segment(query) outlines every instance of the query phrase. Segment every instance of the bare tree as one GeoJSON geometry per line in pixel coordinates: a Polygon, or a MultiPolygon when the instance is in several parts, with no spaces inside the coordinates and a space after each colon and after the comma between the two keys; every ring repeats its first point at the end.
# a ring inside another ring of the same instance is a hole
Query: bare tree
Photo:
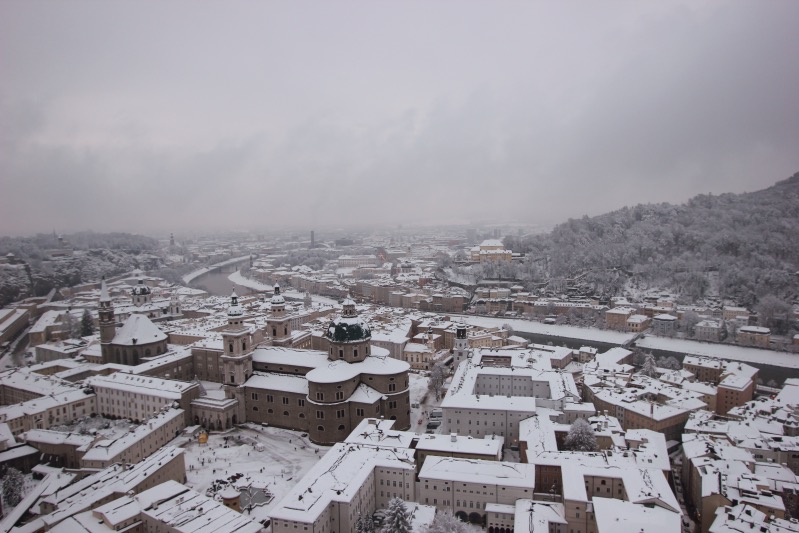
{"type": "Polygon", "coordinates": [[[435,399],[439,401],[446,378],[446,372],[444,366],[440,363],[436,363],[431,370],[428,385],[428,389],[435,394],[435,399]]]}

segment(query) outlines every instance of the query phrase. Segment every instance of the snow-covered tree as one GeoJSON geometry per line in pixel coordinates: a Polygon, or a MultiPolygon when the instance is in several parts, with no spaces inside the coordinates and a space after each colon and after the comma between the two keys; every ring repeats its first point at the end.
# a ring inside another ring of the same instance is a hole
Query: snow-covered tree
{"type": "Polygon", "coordinates": [[[663,356],[657,359],[657,366],[663,368],[670,370],[680,370],[681,366],[680,362],[673,356],[663,356]]]}
{"type": "Polygon", "coordinates": [[[650,377],[656,377],[657,375],[655,357],[651,354],[646,354],[644,357],[643,363],[639,372],[641,374],[650,377]]]}
{"type": "Polygon", "coordinates": [[[359,516],[355,524],[355,531],[358,533],[374,533],[375,531],[373,519],[370,515],[363,515],[359,514],[359,516]]]}
{"type": "Polygon", "coordinates": [[[434,520],[426,529],[424,533],[469,533],[469,529],[467,525],[455,516],[449,511],[441,511],[436,513],[434,520]]]}
{"type": "Polygon", "coordinates": [[[80,337],[81,330],[81,326],[80,321],[76,320],[72,315],[70,311],[67,311],[64,316],[64,332],[67,337],[72,339],[80,337]]]}
{"type": "Polygon", "coordinates": [[[439,401],[446,378],[446,372],[443,365],[438,363],[432,367],[428,384],[428,389],[435,394],[435,399],[439,401]]]}
{"type": "Polygon", "coordinates": [[[697,313],[693,311],[686,311],[683,316],[681,322],[681,326],[686,335],[692,339],[695,335],[695,328],[696,324],[700,322],[701,319],[697,313]]]}
{"type": "Polygon", "coordinates": [[[22,473],[15,468],[9,467],[3,477],[3,484],[2,488],[3,494],[3,498],[6,504],[9,508],[13,508],[21,501],[23,496],[24,480],[22,473]]]}
{"type": "Polygon", "coordinates": [[[384,524],[379,533],[409,533],[412,531],[411,524],[411,516],[403,500],[395,497],[389,501],[384,524]]]}
{"type": "Polygon", "coordinates": [[[94,332],[94,326],[92,318],[90,313],[88,309],[85,309],[82,316],[81,321],[81,336],[91,336],[94,332]]]}
{"type": "Polygon", "coordinates": [[[792,311],[791,305],[785,301],[773,295],[766,295],[760,299],[760,301],[754,310],[758,315],[759,326],[771,328],[776,333],[782,335],[786,334],[789,328],[792,311]]]}
{"type": "Polygon", "coordinates": [[[590,424],[582,418],[579,418],[572,423],[568,433],[564,441],[564,449],[574,451],[597,451],[598,448],[594,431],[590,424]]]}

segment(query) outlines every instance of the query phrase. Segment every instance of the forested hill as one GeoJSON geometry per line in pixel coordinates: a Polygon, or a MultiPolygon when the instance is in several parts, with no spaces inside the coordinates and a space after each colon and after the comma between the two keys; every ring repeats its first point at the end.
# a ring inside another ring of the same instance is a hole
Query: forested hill
{"type": "Polygon", "coordinates": [[[517,239],[509,236],[505,245],[526,253],[552,277],[581,278],[607,297],[619,293],[627,280],[640,286],[658,286],[676,291],[690,298],[699,299],[717,290],[720,297],[734,299],[744,305],[752,305],[765,295],[772,294],[790,301],[797,299],[799,260],[799,172],[792,177],[764,190],[744,194],[699,195],[682,205],[662,204],[638,205],[591,218],[572,219],[555,227],[551,234],[517,239]]]}
{"type": "Polygon", "coordinates": [[[141,258],[158,250],[158,242],[150,237],[121,233],[102,233],[85,232],[68,235],[61,241],[53,234],[41,234],[31,237],[0,237],[0,257],[5,257],[9,252],[15,255],[17,265],[0,265],[0,307],[26,296],[39,296],[47,293],[50,289],[74,285],[126,272],[138,267],[144,267],[141,258]],[[58,260],[51,260],[54,255],[59,255],[58,260]],[[65,249],[71,252],[62,256],[65,249]]]}

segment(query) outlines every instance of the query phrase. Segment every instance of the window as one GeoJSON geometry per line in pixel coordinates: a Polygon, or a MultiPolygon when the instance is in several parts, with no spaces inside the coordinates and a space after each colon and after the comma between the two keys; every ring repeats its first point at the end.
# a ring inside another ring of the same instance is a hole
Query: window
{"type": "Polygon", "coordinates": [[[391,409],[395,409],[397,406],[397,402],[395,401],[390,401],[389,404],[389,408],[391,409]]]}
{"type": "Polygon", "coordinates": [[[305,400],[303,399],[298,399],[298,404],[300,407],[304,407],[305,405],[305,400]]]}
{"type": "Polygon", "coordinates": [[[251,397],[252,399],[257,401],[258,399],[258,393],[253,393],[255,392],[251,393],[251,397]]]}
{"type": "Polygon", "coordinates": [[[271,403],[275,400],[274,399],[272,395],[268,395],[266,396],[267,402],[271,403]]]}
{"type": "Polygon", "coordinates": [[[283,417],[284,416],[288,417],[289,416],[289,412],[288,411],[284,411],[283,413],[283,417]]]}
{"type": "Polygon", "coordinates": [[[324,397],[322,392],[317,392],[316,395],[316,399],[320,401],[323,401],[324,397]]]}
{"type": "Polygon", "coordinates": [[[393,392],[396,391],[396,384],[394,383],[390,383],[388,388],[389,392],[393,392]]]}
{"type": "Polygon", "coordinates": [[[229,352],[232,353],[233,353],[234,349],[233,348],[233,344],[231,343],[229,343],[229,352]]]}
{"type": "Polygon", "coordinates": [[[337,410],[336,414],[337,418],[344,418],[345,414],[345,410],[341,409],[343,410],[337,410]]]}
{"type": "Polygon", "coordinates": [[[321,432],[324,432],[324,426],[319,425],[318,427],[317,425],[317,430],[321,432]]]}
{"type": "Polygon", "coordinates": [[[289,403],[289,398],[287,397],[283,397],[282,400],[282,402],[284,405],[288,405],[289,403]]]}
{"type": "Polygon", "coordinates": [[[343,359],[344,357],[343,349],[339,349],[339,359],[343,359]]]}
{"type": "Polygon", "coordinates": [[[343,396],[343,392],[339,391],[337,393],[336,391],[335,398],[337,400],[343,400],[344,394],[343,396]]]}
{"type": "Polygon", "coordinates": [[[360,408],[357,408],[356,411],[356,416],[363,417],[364,415],[364,409],[360,408]]]}
{"type": "Polygon", "coordinates": [[[316,418],[319,419],[324,419],[324,412],[320,410],[317,410],[316,413],[316,418]]]}
{"type": "Polygon", "coordinates": [[[343,424],[338,426],[338,430],[341,431],[345,430],[345,426],[343,424]]]}

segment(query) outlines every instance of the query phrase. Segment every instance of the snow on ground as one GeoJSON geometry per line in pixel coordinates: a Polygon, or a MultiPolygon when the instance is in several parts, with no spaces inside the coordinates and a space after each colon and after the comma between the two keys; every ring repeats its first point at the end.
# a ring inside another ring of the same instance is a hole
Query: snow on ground
{"type": "MultiPolygon", "coordinates": [[[[245,277],[238,270],[227,277],[234,283],[251,289],[263,291],[273,291],[273,286],[245,277]]],[[[304,299],[304,293],[290,289],[281,289],[281,294],[289,298],[300,299],[304,299]]],[[[312,300],[324,304],[338,306],[339,302],[333,299],[317,295],[312,295],[312,300]]]]}
{"type": "Polygon", "coordinates": [[[683,339],[659,337],[647,335],[635,343],[637,347],[645,349],[670,351],[682,354],[707,356],[762,365],[769,365],[786,368],[799,369],[799,355],[755,348],[695,341],[683,339]]]}
{"type": "Polygon", "coordinates": [[[215,268],[245,261],[251,257],[247,255],[245,256],[236,257],[228,260],[217,263],[208,267],[201,268],[197,270],[191,272],[183,276],[183,282],[187,284],[191,282],[194,279],[206,273],[215,268]]]}
{"type": "Polygon", "coordinates": [[[92,417],[88,416],[77,419],[70,424],[53,426],[48,429],[65,433],[76,433],[82,435],[92,435],[97,434],[109,439],[119,438],[129,433],[131,426],[137,426],[126,419],[113,420],[98,416],[92,417]]]}
{"type": "Polygon", "coordinates": [[[508,324],[517,332],[545,335],[570,339],[583,340],[590,343],[590,341],[621,345],[633,338],[636,333],[628,333],[609,330],[602,330],[595,328],[584,328],[562,325],[552,325],[518,319],[475,316],[453,315],[466,323],[483,327],[496,327],[508,324]]]}
{"type": "Polygon", "coordinates": [[[238,488],[252,484],[255,489],[265,488],[275,496],[270,503],[253,508],[249,515],[259,521],[266,519],[269,512],[330,448],[313,444],[299,432],[270,427],[262,427],[255,424],[245,424],[244,427],[221,433],[211,433],[206,445],[200,445],[196,439],[185,446],[187,486],[203,494],[219,480],[228,480],[233,474],[244,474],[235,483],[238,488]]]}

